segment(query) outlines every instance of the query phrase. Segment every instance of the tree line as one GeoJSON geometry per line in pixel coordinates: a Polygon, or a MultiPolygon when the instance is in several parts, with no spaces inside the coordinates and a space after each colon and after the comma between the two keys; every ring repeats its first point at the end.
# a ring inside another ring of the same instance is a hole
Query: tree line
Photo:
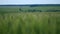
{"type": "Polygon", "coordinates": [[[38,10],[34,9],[25,10],[19,9],[19,11],[24,12],[42,12],[42,10],[38,10]]]}
{"type": "Polygon", "coordinates": [[[13,10],[9,11],[11,10],[7,11],[8,9],[6,11],[0,10],[0,14],[7,13],[12,13],[23,12],[60,12],[60,10],[56,9],[52,9],[44,10],[39,9],[41,10],[37,9],[29,9],[25,10],[20,8],[19,9],[15,11],[16,10],[12,11],[13,10]]]}
{"type": "Polygon", "coordinates": [[[51,9],[53,10],[50,9],[45,11],[41,10],[31,9],[27,10],[19,9],[20,12],[60,12],[60,10],[59,10],[54,9],[56,10],[51,9]]]}

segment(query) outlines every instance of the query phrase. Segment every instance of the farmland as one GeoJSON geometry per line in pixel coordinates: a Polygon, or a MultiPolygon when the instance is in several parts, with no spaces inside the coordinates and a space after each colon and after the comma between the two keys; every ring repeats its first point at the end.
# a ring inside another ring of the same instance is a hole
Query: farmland
{"type": "Polygon", "coordinates": [[[0,6],[0,34],[60,34],[60,6],[0,6]]]}
{"type": "Polygon", "coordinates": [[[28,13],[6,13],[3,15],[0,14],[0,34],[60,34],[60,26],[59,28],[60,24],[60,13],[58,12],[40,12],[42,13],[36,12],[32,13],[26,12],[28,13]]]}

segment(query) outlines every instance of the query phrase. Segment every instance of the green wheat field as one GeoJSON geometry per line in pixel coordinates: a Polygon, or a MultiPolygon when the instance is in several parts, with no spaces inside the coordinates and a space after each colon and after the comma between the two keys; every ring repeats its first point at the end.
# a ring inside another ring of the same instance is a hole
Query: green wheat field
{"type": "Polygon", "coordinates": [[[27,13],[7,13],[1,14],[0,12],[0,34],[60,34],[60,12],[32,12],[34,13],[30,12],[25,12],[27,13]]]}

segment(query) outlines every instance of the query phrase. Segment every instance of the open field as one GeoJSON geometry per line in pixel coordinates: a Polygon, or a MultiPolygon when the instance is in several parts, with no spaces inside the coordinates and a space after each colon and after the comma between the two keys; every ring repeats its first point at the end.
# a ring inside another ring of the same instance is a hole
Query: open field
{"type": "MultiPolygon", "coordinates": [[[[14,13],[19,12],[30,12],[27,10],[31,10],[32,13],[32,10],[42,10],[40,11],[42,12],[55,12],[50,10],[59,10],[59,11],[56,12],[60,12],[60,7],[60,6],[38,6],[34,7],[33,5],[33,7],[27,6],[0,6],[0,12],[10,12],[8,13],[12,12],[16,12],[14,13]],[[18,10],[21,9],[23,11],[18,10]],[[48,11],[48,10],[49,10],[50,11],[48,11]]],[[[34,11],[34,12],[35,12],[36,11],[34,11]]],[[[37,11],[37,12],[38,12],[39,11],[37,11]]]]}
{"type": "Polygon", "coordinates": [[[0,34],[60,34],[60,12],[32,12],[34,13],[30,12],[26,12],[28,13],[10,13],[0,14],[0,34]]]}

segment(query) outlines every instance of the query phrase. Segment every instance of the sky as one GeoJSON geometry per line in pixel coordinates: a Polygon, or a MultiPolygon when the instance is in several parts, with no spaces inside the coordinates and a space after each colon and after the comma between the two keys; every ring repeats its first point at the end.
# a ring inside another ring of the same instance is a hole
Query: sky
{"type": "Polygon", "coordinates": [[[11,5],[16,4],[60,4],[60,0],[0,0],[0,5],[13,4],[11,5]]]}

